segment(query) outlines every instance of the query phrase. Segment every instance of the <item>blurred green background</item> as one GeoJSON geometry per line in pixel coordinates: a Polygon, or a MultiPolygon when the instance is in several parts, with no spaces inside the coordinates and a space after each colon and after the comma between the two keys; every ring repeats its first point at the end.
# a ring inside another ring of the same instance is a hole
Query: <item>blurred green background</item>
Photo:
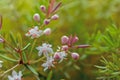
{"type": "MultiPolygon", "coordinates": [[[[47,27],[51,27],[53,31],[51,35],[51,36],[41,38],[41,41],[44,41],[51,43],[55,46],[60,45],[60,39],[62,35],[68,35],[75,34],[79,37],[79,41],[78,44],[88,44],[92,45],[93,42],[90,42],[90,37],[91,39],[92,34],[94,34],[98,31],[104,31],[105,28],[113,23],[117,25],[119,28],[120,24],[120,0],[57,0],[58,2],[61,1],[62,3],[62,5],[58,12],[60,19],[56,21],[51,22],[50,25],[46,26],[47,27]]],[[[15,33],[21,33],[21,34],[23,37],[23,41],[27,42],[28,38],[26,39],[24,39],[26,33],[30,27],[37,24],[37,23],[33,21],[33,14],[36,13],[36,12],[41,14],[40,9],[39,11],[39,6],[43,4],[47,6],[48,6],[48,0],[0,0],[0,15],[2,15],[3,19],[3,25],[1,31],[1,32],[6,33],[12,32],[15,33]]],[[[77,51],[81,52],[80,53],[80,55],[82,55],[79,61],[72,61],[72,60],[64,62],[58,66],[56,66],[57,68],[53,70],[53,80],[93,80],[96,78],[95,69],[94,65],[98,63],[99,57],[101,54],[98,52],[92,52],[85,51],[88,49],[81,49],[77,51]]],[[[44,18],[44,16],[42,16],[40,17],[44,18]]],[[[34,78],[30,80],[35,80],[34,78]]],[[[28,76],[28,78],[32,78],[30,77],[28,76]]],[[[41,44],[43,42],[40,42],[40,43],[41,44]]]]}

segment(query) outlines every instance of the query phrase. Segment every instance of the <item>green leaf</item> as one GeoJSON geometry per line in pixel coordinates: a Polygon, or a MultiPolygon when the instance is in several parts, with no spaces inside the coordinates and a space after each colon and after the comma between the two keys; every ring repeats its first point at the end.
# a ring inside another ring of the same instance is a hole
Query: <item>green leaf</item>
{"type": "Polygon", "coordinates": [[[100,66],[96,65],[94,66],[100,69],[106,69],[108,68],[104,66],[100,66]]]}
{"type": "Polygon", "coordinates": [[[37,41],[37,39],[36,39],[32,42],[31,49],[28,51],[30,51],[29,54],[29,56],[31,56],[31,52],[32,53],[34,48],[37,41]]]}
{"type": "Polygon", "coordinates": [[[28,43],[22,50],[24,50],[28,48],[31,44],[32,43],[28,43]]]}
{"type": "Polygon", "coordinates": [[[51,70],[48,75],[47,78],[47,80],[51,80],[53,72],[51,71],[53,70],[51,70]]]}
{"type": "Polygon", "coordinates": [[[69,79],[70,79],[70,75],[66,72],[64,72],[65,77],[69,79]]]}
{"type": "Polygon", "coordinates": [[[10,32],[10,37],[12,41],[14,44],[15,46],[17,43],[17,42],[12,32],[10,32]]]}
{"type": "Polygon", "coordinates": [[[13,59],[6,56],[7,55],[0,54],[0,57],[6,60],[13,62],[18,62],[18,60],[13,59]]]}
{"type": "Polygon", "coordinates": [[[111,34],[109,30],[108,29],[107,34],[110,40],[114,43],[114,39],[111,34]]]}
{"type": "Polygon", "coordinates": [[[21,48],[22,48],[22,37],[20,33],[17,33],[17,46],[21,48]]]}
{"type": "Polygon", "coordinates": [[[80,67],[79,66],[75,64],[73,67],[77,70],[80,70],[80,67]]]}
{"type": "Polygon", "coordinates": [[[107,36],[103,35],[103,38],[105,41],[107,43],[111,46],[115,45],[112,43],[112,42],[107,36]]]}
{"type": "Polygon", "coordinates": [[[24,52],[22,53],[23,55],[22,54],[24,62],[28,62],[27,61],[26,53],[24,52]]]}
{"type": "Polygon", "coordinates": [[[31,71],[33,73],[38,76],[39,74],[38,73],[32,66],[25,64],[25,67],[31,71]]]}

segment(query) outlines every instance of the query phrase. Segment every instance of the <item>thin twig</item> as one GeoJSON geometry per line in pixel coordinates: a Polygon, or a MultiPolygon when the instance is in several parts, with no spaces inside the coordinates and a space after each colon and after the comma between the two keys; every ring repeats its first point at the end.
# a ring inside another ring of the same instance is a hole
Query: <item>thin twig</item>
{"type": "Polygon", "coordinates": [[[3,73],[2,72],[2,76],[1,74],[0,77],[4,76],[4,75],[12,70],[18,66],[20,65],[18,64],[14,66],[3,73]]]}

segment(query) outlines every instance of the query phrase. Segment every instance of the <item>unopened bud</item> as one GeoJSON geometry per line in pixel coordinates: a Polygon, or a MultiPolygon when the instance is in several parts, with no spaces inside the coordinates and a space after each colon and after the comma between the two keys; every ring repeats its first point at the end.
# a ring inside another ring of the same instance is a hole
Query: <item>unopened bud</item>
{"type": "Polygon", "coordinates": [[[36,12],[33,16],[33,19],[38,22],[40,21],[40,15],[37,13],[36,12]]]}
{"type": "Polygon", "coordinates": [[[77,53],[71,53],[71,56],[74,60],[78,60],[79,58],[79,54],[77,53]]]}
{"type": "Polygon", "coordinates": [[[54,55],[54,59],[61,59],[61,58],[58,52],[57,51],[54,55]]]}
{"type": "Polygon", "coordinates": [[[62,50],[65,51],[69,50],[68,49],[68,47],[69,46],[66,45],[62,46],[62,50]]]}
{"type": "Polygon", "coordinates": [[[66,44],[68,41],[70,39],[66,36],[62,36],[61,39],[62,44],[66,44]]]}
{"type": "Polygon", "coordinates": [[[50,35],[51,33],[51,29],[49,28],[46,29],[42,32],[46,35],[50,35]]]}
{"type": "Polygon", "coordinates": [[[41,5],[40,8],[41,11],[45,13],[46,12],[46,8],[45,5],[41,5]]]}
{"type": "Polygon", "coordinates": [[[56,20],[60,17],[56,14],[52,16],[51,18],[52,20],[56,20]]]}
{"type": "Polygon", "coordinates": [[[48,25],[50,23],[50,19],[45,19],[44,22],[45,25],[48,25]]]}
{"type": "Polygon", "coordinates": [[[78,41],[79,39],[76,35],[74,38],[73,36],[73,40],[72,43],[74,43],[78,41]]]}

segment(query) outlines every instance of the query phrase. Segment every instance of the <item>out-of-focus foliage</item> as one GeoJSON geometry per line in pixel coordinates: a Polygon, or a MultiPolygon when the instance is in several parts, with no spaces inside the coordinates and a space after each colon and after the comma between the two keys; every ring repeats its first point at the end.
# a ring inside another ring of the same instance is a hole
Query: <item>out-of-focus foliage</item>
{"type": "MultiPolygon", "coordinates": [[[[116,63],[114,63],[115,61],[113,60],[114,58],[119,59],[119,56],[113,55],[111,53],[117,54],[119,50],[119,44],[120,46],[119,39],[119,31],[115,30],[117,29],[113,27],[106,28],[108,29],[103,33],[104,29],[110,25],[112,24],[111,19],[119,28],[120,24],[120,0],[69,0],[56,0],[62,2],[62,6],[58,12],[61,18],[57,21],[52,22],[48,27],[52,27],[53,31],[52,35],[48,37],[41,37],[41,41],[46,41],[46,40],[51,43],[53,43],[53,46],[56,46],[60,44],[60,37],[65,34],[66,35],[74,34],[78,35],[80,39],[80,43],[87,43],[91,45],[91,48],[87,49],[83,49],[77,50],[80,52],[81,56],[79,61],[77,62],[72,60],[64,62],[58,66],[56,66],[57,68],[52,71],[50,71],[48,75],[47,71],[46,73],[42,72],[42,71],[41,67],[39,70],[42,75],[41,80],[44,80],[49,74],[48,80],[52,77],[53,80],[93,80],[96,78],[96,74],[94,74],[94,70],[95,68],[93,65],[97,64],[100,58],[99,56],[105,54],[103,53],[107,53],[106,55],[110,53],[112,56],[111,61],[107,61],[109,64],[106,63],[102,65],[108,66],[107,68],[105,67],[100,68],[103,69],[108,69],[108,72],[102,71],[102,75],[107,74],[105,75],[110,75],[114,76],[115,75],[119,75],[119,72],[114,71],[114,68],[111,68],[111,64],[113,65],[112,67],[114,67],[116,63]]],[[[3,19],[3,24],[2,28],[1,33],[5,33],[13,32],[13,34],[17,36],[16,39],[17,39],[19,33],[22,35],[22,40],[24,40],[24,42],[22,42],[22,45],[27,45],[26,42],[28,42],[28,37],[27,39],[24,35],[27,31],[29,27],[31,27],[36,24],[33,20],[32,18],[33,14],[37,12],[41,14],[41,19],[43,19],[44,15],[42,15],[39,10],[39,6],[42,4],[48,6],[48,1],[50,0],[0,0],[0,15],[2,15],[3,19]],[[18,33],[18,34],[14,34],[14,33],[18,33]]],[[[34,58],[37,56],[37,51],[33,49],[35,47],[29,47],[28,49],[32,48],[34,55],[31,57],[34,58]]],[[[32,79],[30,80],[34,80],[36,79],[32,76],[30,77],[26,76],[31,73],[30,72],[26,72],[24,76],[28,79],[32,77],[32,79]]],[[[8,65],[10,64],[6,63],[4,69],[4,70],[8,68],[7,67],[10,67],[14,64],[8,65]]],[[[37,41],[37,45],[39,45],[42,43],[39,41],[37,41]]],[[[6,38],[10,40],[12,39],[6,35],[6,38]]],[[[11,40],[11,43],[15,46],[19,46],[20,45],[14,45],[14,41],[13,43],[11,40]]],[[[36,66],[41,66],[38,64],[36,64],[36,66]]],[[[14,57],[18,58],[17,57],[16,54],[14,57]]],[[[101,62],[105,62],[105,58],[104,60],[101,62]]],[[[34,43],[30,45],[34,45],[35,41],[34,43]]],[[[119,60],[116,62],[118,63],[119,60]]],[[[32,42],[32,40],[29,41],[32,42]]],[[[7,51],[9,51],[8,48],[7,51]]],[[[116,66],[119,67],[119,65],[116,66]]]]}
{"type": "Polygon", "coordinates": [[[101,67],[99,63],[98,65],[100,66],[96,66],[99,70],[97,71],[99,72],[97,72],[100,77],[98,77],[98,79],[107,80],[112,79],[119,80],[120,77],[119,76],[120,71],[119,73],[119,67],[120,67],[119,63],[120,57],[119,59],[120,53],[119,55],[120,51],[120,48],[119,50],[120,46],[120,29],[115,26],[116,25],[112,25],[108,27],[107,27],[105,31],[103,32],[105,33],[102,33],[98,32],[95,37],[95,34],[94,36],[94,40],[98,41],[96,42],[98,43],[93,43],[96,48],[97,48],[100,53],[104,52],[102,53],[104,53],[102,59],[100,60],[102,64],[101,63],[101,67]]]}

